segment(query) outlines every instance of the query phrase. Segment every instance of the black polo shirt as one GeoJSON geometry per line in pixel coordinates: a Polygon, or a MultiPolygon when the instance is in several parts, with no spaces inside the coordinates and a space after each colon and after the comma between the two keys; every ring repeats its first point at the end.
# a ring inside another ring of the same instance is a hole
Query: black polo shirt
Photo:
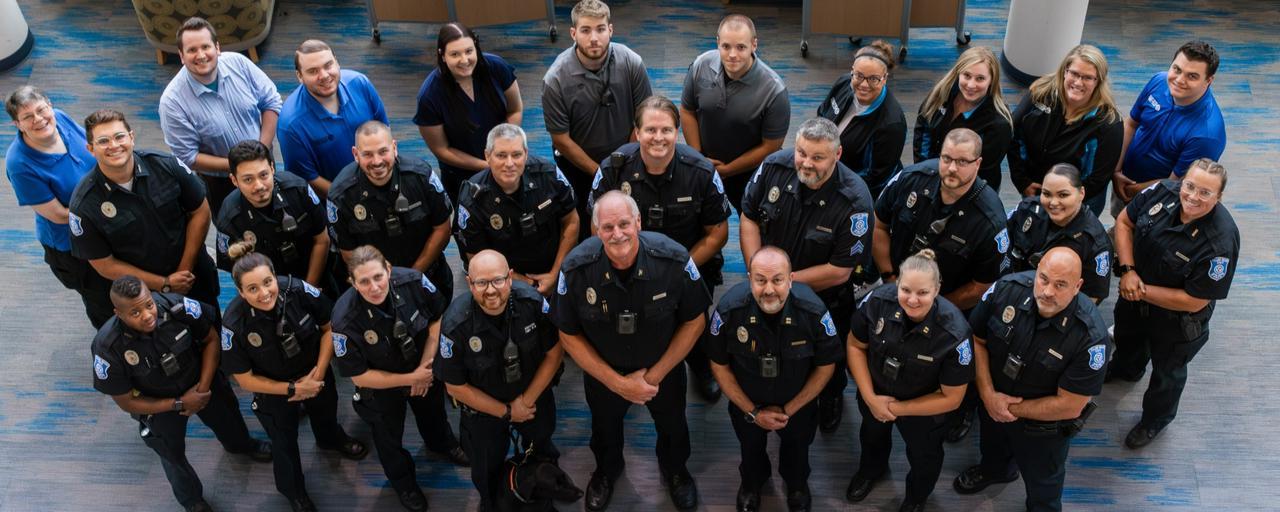
{"type": "Polygon", "coordinates": [[[110,181],[97,166],[82,178],[72,195],[69,219],[73,256],[86,260],[114,257],[152,274],[167,275],[177,270],[185,248],[188,216],[197,210],[205,200],[205,186],[199,178],[170,155],[149,151],[134,151],[135,167],[131,190],[110,181]]]}
{"type": "Polygon", "coordinates": [[[561,223],[564,217],[575,211],[576,204],[572,188],[567,179],[552,162],[529,155],[517,189],[513,194],[507,195],[493,178],[491,169],[486,169],[475,174],[462,184],[453,231],[460,252],[464,255],[477,253],[485,249],[495,250],[505,255],[512,269],[523,274],[539,274],[549,272],[554,264],[562,233],[561,223]]]}
{"type": "MultiPolygon", "coordinates": [[[[907,124],[900,104],[886,84],[881,94],[862,114],[854,117],[840,135],[842,154],[840,161],[865,181],[873,196],[877,196],[887,180],[902,168],[901,157],[907,134],[907,124]]],[[[846,74],[836,80],[826,97],[818,106],[817,115],[827,119],[839,126],[844,113],[854,108],[855,96],[850,86],[851,77],[846,74]]]]}
{"type": "Polygon", "coordinates": [[[943,295],[971,282],[992,283],[1000,276],[1000,264],[1008,245],[1008,236],[1003,230],[1006,217],[998,195],[979,177],[975,177],[968,194],[952,205],[941,205],[940,190],[941,183],[937,159],[921,162],[905,169],[890,181],[876,203],[876,218],[889,226],[891,262],[896,273],[901,262],[909,257],[916,235],[925,236],[929,247],[935,251],[942,278],[941,291],[943,295]],[[948,218],[944,230],[934,235],[930,229],[932,222],[948,218]]]}
{"type": "Polygon", "coordinates": [[[488,316],[469,294],[456,298],[445,313],[441,329],[440,346],[434,365],[435,374],[446,383],[454,385],[471,385],[493,398],[505,403],[513,400],[527,389],[548,351],[558,344],[558,332],[548,317],[549,303],[531,286],[522,282],[512,281],[511,295],[503,313],[496,317],[488,316]],[[517,347],[520,379],[507,383],[505,351],[508,339],[517,347]]]}
{"type": "MultiPolygon", "coordinates": [[[[621,162],[614,163],[612,156],[601,163],[592,184],[589,208],[598,197],[611,190],[620,190],[632,197],[639,206],[642,229],[662,233],[689,250],[706,236],[705,229],[727,220],[731,213],[722,182],[712,163],[692,148],[683,144],[676,144],[674,157],[663,174],[653,175],[648,173],[642,160],[639,143],[629,143],[619,148],[615,153],[621,155],[621,162]]],[[[713,287],[721,283],[722,254],[718,250],[715,256],[699,267],[708,284],[713,287]]]]}
{"type": "Polygon", "coordinates": [[[850,334],[866,345],[868,367],[876,394],[891,396],[899,400],[910,400],[938,391],[941,386],[958,386],[970,383],[974,376],[970,330],[967,320],[956,306],[940,295],[935,298],[933,306],[921,322],[912,322],[898,302],[897,283],[888,283],[878,287],[863,299],[850,322],[850,334]]]}
{"type": "Polygon", "coordinates": [[[826,306],[809,286],[795,281],[782,310],[774,315],[767,315],[760,308],[751,292],[750,282],[742,281],[724,294],[712,315],[706,347],[708,357],[717,364],[729,366],[737,381],[751,401],[759,405],[784,405],[798,394],[816,367],[834,364],[843,360],[843,344],[837,336],[835,324],[826,306]],[[776,377],[765,377],[761,358],[776,358],[776,377]]]}
{"type": "Polygon", "coordinates": [[[1079,169],[1086,190],[1086,196],[1091,198],[1106,192],[1122,150],[1124,131],[1122,118],[1110,121],[1096,108],[1075,123],[1067,124],[1061,100],[1048,105],[1035,103],[1028,93],[1023,96],[1013,114],[1014,131],[1008,154],[1009,172],[1011,180],[1020,193],[1033,183],[1041,183],[1045,174],[1054,165],[1065,162],[1074,165],[1079,169]]]}
{"type": "Polygon", "coordinates": [[[1079,255],[1082,263],[1081,274],[1084,282],[1081,291],[1092,298],[1103,300],[1109,295],[1112,243],[1100,221],[1084,207],[1064,226],[1058,226],[1049,218],[1047,210],[1041,205],[1039,196],[1024,198],[1008,218],[1006,230],[1009,241],[1009,248],[1001,265],[1002,274],[1034,270],[1040,258],[1049,250],[1055,247],[1069,247],[1079,255]]]}
{"type": "Polygon", "coordinates": [[[995,189],[1000,189],[1001,165],[1007,153],[1012,135],[1012,127],[1009,120],[998,112],[989,93],[973,110],[957,113],[950,110],[959,91],[958,85],[953,87],[945,103],[936,112],[918,113],[914,127],[912,156],[915,163],[940,157],[940,151],[946,135],[953,129],[966,128],[975,131],[982,140],[982,161],[978,173],[995,189]]]}
{"type": "Polygon", "coordinates": [[[685,249],[663,234],[641,231],[638,238],[639,254],[630,269],[614,269],[598,237],[590,237],[573,249],[563,261],[556,293],[552,296],[551,318],[557,328],[567,334],[584,336],[604,361],[616,370],[625,373],[653,366],[666,351],[679,326],[705,313],[712,301],[699,273],[685,249]],[[634,324],[634,334],[619,334],[620,322],[634,324]]]}
{"type": "Polygon", "coordinates": [[[1075,394],[1095,396],[1101,393],[1106,364],[1114,347],[1106,326],[1090,298],[1082,293],[1077,294],[1072,304],[1056,315],[1047,319],[1040,316],[1034,296],[1034,272],[1023,272],[1005,276],[992,285],[972,311],[969,320],[974,335],[984,340],[989,359],[988,363],[995,390],[1012,396],[1032,399],[1055,395],[1059,388],[1075,394]],[[1004,372],[1007,359],[1011,353],[1024,363],[1016,381],[1004,372]]]}
{"type": "MultiPolygon", "coordinates": [[[[450,202],[444,191],[443,185],[427,163],[418,159],[398,159],[389,182],[381,187],[373,186],[355,161],[345,167],[333,181],[328,197],[327,218],[335,233],[335,245],[342,250],[352,250],[363,245],[372,245],[380,250],[393,266],[410,267],[416,261],[435,227],[448,221],[452,212],[450,202]],[[401,193],[407,200],[408,211],[398,213],[395,209],[396,200],[401,193]],[[399,223],[400,236],[390,236],[387,225],[399,223]]],[[[440,257],[435,265],[440,265],[444,260],[440,257]]]]}
{"type": "Polygon", "coordinates": [[[205,338],[217,322],[216,311],[212,306],[175,294],[152,292],[157,312],[156,328],[150,333],[140,333],[126,326],[119,318],[114,316],[99,330],[92,343],[94,388],[105,394],[115,396],[136,390],[144,396],[155,398],[177,398],[197,384],[200,378],[205,338]],[[161,361],[166,354],[174,354],[177,369],[171,375],[166,373],[161,361]]]}
{"type": "Polygon", "coordinates": [[[220,339],[222,354],[220,366],[225,371],[232,374],[251,372],[276,381],[292,382],[307,374],[317,365],[324,328],[330,324],[332,303],[320,294],[319,290],[301,279],[279,274],[278,279],[279,294],[273,311],[261,311],[249,305],[240,295],[233,299],[224,314],[220,339]],[[297,352],[290,356],[283,342],[291,336],[296,342],[297,352]]]}
{"type": "Polygon", "coordinates": [[[429,325],[441,318],[446,304],[437,287],[429,278],[410,268],[393,267],[390,278],[392,288],[381,305],[368,304],[354,287],[349,289],[335,302],[332,318],[332,339],[337,370],[344,376],[353,377],[372,369],[396,373],[411,373],[421,362],[421,356],[427,345],[429,325]],[[400,340],[394,336],[394,326],[397,320],[404,324],[408,338],[412,339],[408,353],[403,348],[400,340]]]}
{"type": "Polygon", "coordinates": [[[217,267],[229,272],[235,262],[226,254],[230,245],[248,239],[254,240],[254,251],[267,256],[272,262],[277,274],[306,278],[311,254],[315,242],[314,238],[326,230],[325,209],[318,196],[305,181],[288,172],[281,171],[275,173],[271,202],[263,208],[256,208],[249,203],[238,189],[233,190],[224,201],[214,221],[216,231],[217,267]],[[286,215],[292,218],[293,225],[291,230],[284,229],[284,220],[286,215]]]}

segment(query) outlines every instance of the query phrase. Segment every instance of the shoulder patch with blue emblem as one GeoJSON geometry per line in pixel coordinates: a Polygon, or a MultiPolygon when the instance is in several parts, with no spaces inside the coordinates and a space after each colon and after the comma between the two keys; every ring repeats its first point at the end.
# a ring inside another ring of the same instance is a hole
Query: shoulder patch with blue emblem
{"type": "Polygon", "coordinates": [[[593,180],[591,186],[591,190],[598,190],[603,178],[603,173],[601,168],[598,168],[596,172],[593,177],[593,180]]]}
{"type": "Polygon", "coordinates": [[[724,194],[725,192],[723,183],[717,171],[712,171],[712,182],[719,194],[724,194]]]}
{"type": "Polygon", "coordinates": [[[73,213],[69,213],[68,217],[70,230],[74,236],[83,236],[83,230],[81,221],[80,217],[73,213]]]}
{"type": "Polygon", "coordinates": [[[227,254],[229,246],[229,235],[225,234],[221,232],[216,232],[216,250],[221,254],[227,254]]]}
{"type": "Polygon", "coordinates": [[[200,303],[192,299],[184,297],[183,302],[184,309],[188,315],[195,319],[201,318],[202,310],[200,303]]]}
{"type": "Polygon", "coordinates": [[[980,299],[981,302],[985,302],[988,297],[994,290],[996,283],[992,283],[989,287],[983,294],[980,299]]]}
{"type": "Polygon", "coordinates": [[[228,328],[224,326],[221,330],[221,351],[228,351],[232,349],[232,343],[234,335],[233,331],[228,328]]]}
{"type": "Polygon", "coordinates": [[[700,278],[700,274],[697,267],[691,257],[686,264],[684,270],[689,276],[692,281],[698,281],[700,278]]]}
{"type": "Polygon", "coordinates": [[[760,177],[762,173],[763,169],[763,164],[761,164],[753,174],[750,179],[750,183],[756,183],[760,177]]]}
{"type": "Polygon", "coordinates": [[[1095,256],[1095,271],[1098,276],[1105,277],[1110,273],[1110,253],[1107,251],[1103,251],[1095,256]]]}
{"type": "Polygon", "coordinates": [[[1208,275],[1213,281],[1219,281],[1225,277],[1226,275],[1230,259],[1225,257],[1216,257],[1211,260],[1208,275]]]}
{"type": "Polygon", "coordinates": [[[304,292],[313,297],[318,298],[320,295],[320,290],[305,281],[302,281],[304,292]]]}
{"type": "Polygon", "coordinates": [[[444,187],[438,175],[434,171],[430,175],[429,182],[432,187],[439,193],[444,193],[444,187]]]}
{"type": "Polygon", "coordinates": [[[855,213],[850,217],[851,227],[851,234],[856,237],[860,237],[866,234],[869,228],[868,213],[862,212],[864,213],[855,213]]]}
{"type": "Polygon", "coordinates": [[[723,326],[724,322],[720,315],[718,310],[713,311],[710,328],[710,335],[719,335],[721,327],[723,326]]]}
{"type": "Polygon", "coordinates": [[[557,294],[561,295],[565,295],[567,292],[567,285],[563,271],[561,271],[558,277],[557,294]]]}
{"type": "Polygon", "coordinates": [[[970,340],[966,338],[957,346],[958,360],[959,364],[966,366],[970,365],[972,358],[972,348],[970,340]]]}
{"type": "Polygon", "coordinates": [[[837,332],[836,327],[829,312],[828,312],[823,315],[820,321],[821,324],[824,328],[826,335],[831,336],[836,336],[837,332]]]}
{"type": "Polygon", "coordinates": [[[458,224],[460,229],[466,229],[468,221],[470,217],[470,213],[465,206],[459,205],[458,208],[458,224]]]}
{"type": "Polygon", "coordinates": [[[572,186],[567,178],[558,167],[555,169],[556,179],[568,188],[572,186]]]}
{"type": "Polygon", "coordinates": [[[544,298],[542,300],[542,306],[541,310],[543,314],[548,314],[550,311],[550,305],[548,301],[544,298]]]}
{"type": "Polygon", "coordinates": [[[346,355],[347,351],[347,343],[348,339],[345,335],[337,333],[332,333],[332,342],[334,349],[335,356],[342,357],[346,355]]]}
{"type": "Polygon", "coordinates": [[[424,289],[431,293],[436,293],[437,289],[430,279],[424,274],[423,274],[421,278],[421,284],[424,289]]]}
{"type": "Polygon", "coordinates": [[[1089,367],[1095,371],[1100,370],[1106,361],[1106,346],[1103,344],[1099,344],[1091,347],[1087,350],[1090,356],[1089,363],[1089,367]]]}
{"type": "Polygon", "coordinates": [[[94,355],[94,370],[96,377],[100,380],[106,380],[108,377],[108,370],[110,366],[108,362],[97,355],[94,355]]]}
{"type": "Polygon", "coordinates": [[[326,208],[327,218],[330,223],[336,223],[338,219],[338,209],[336,205],[331,201],[326,201],[326,208]]]}
{"type": "Polygon", "coordinates": [[[887,188],[895,183],[899,178],[903,171],[899,171],[892,176],[885,184],[884,188],[887,188]]]}
{"type": "Polygon", "coordinates": [[[453,356],[453,348],[454,342],[442,333],[440,336],[439,351],[443,359],[451,359],[453,356]]]}
{"type": "Polygon", "coordinates": [[[308,195],[313,205],[319,205],[320,199],[311,186],[307,185],[306,187],[308,195]]]}
{"type": "Polygon", "coordinates": [[[1007,228],[1002,230],[995,236],[995,241],[997,245],[997,249],[999,253],[1003,254],[1007,252],[1009,245],[1009,241],[1008,232],[1007,228]]]}

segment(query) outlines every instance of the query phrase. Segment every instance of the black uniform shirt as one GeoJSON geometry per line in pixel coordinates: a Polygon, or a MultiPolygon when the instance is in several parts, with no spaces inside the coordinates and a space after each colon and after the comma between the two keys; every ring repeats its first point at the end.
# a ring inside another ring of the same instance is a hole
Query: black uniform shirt
{"type": "Polygon", "coordinates": [[[826,306],[809,286],[794,281],[784,308],[775,315],[765,315],[751,293],[750,283],[743,280],[724,294],[712,315],[706,349],[709,358],[718,364],[729,366],[743,390],[752,402],[763,405],[784,405],[799,393],[813,371],[819,366],[833,364],[843,359],[843,345],[837,337],[835,325],[826,306]],[[776,358],[776,377],[765,377],[762,362],[767,358],[776,358]]]}
{"type": "Polygon", "coordinates": [[[569,335],[583,335],[604,361],[616,370],[628,372],[653,366],[665,352],[679,326],[705,313],[710,304],[710,297],[699,272],[683,247],[663,234],[641,231],[638,238],[639,252],[632,267],[623,271],[630,276],[625,280],[611,264],[598,237],[589,238],[570,251],[563,262],[556,292],[551,301],[552,320],[558,329],[569,335]],[[634,324],[634,334],[619,334],[621,323],[634,324]]]}
{"type": "Polygon", "coordinates": [[[898,265],[909,256],[917,236],[923,236],[929,243],[925,246],[934,249],[941,274],[941,295],[946,294],[973,281],[987,283],[994,282],[999,276],[1000,263],[1008,247],[1008,236],[1003,230],[1006,217],[998,195],[979,177],[975,177],[968,194],[957,202],[945,207],[950,213],[949,218],[941,212],[940,179],[936,158],[908,167],[890,181],[876,203],[876,217],[890,226],[890,255],[894,272],[898,271],[898,265]],[[946,217],[945,229],[935,235],[931,230],[931,224],[946,217]]]}
{"type": "Polygon", "coordinates": [[[552,162],[530,155],[515,193],[507,196],[494,179],[489,168],[475,174],[462,184],[453,232],[461,254],[473,254],[485,249],[496,250],[506,256],[512,269],[523,274],[537,274],[549,272],[554,263],[561,236],[561,222],[563,217],[575,211],[576,204],[572,189],[567,179],[552,162]]]}
{"type": "Polygon", "coordinates": [[[382,305],[373,305],[366,302],[355,288],[348,289],[335,303],[332,318],[332,339],[337,369],[343,376],[352,377],[373,369],[394,373],[410,373],[421,363],[421,357],[428,341],[428,330],[430,323],[441,318],[445,304],[435,284],[422,274],[410,268],[392,267],[391,288],[382,305]],[[397,320],[403,322],[408,338],[413,339],[408,355],[402,348],[401,340],[394,336],[394,326],[397,320]]]}
{"type": "Polygon", "coordinates": [[[867,363],[876,394],[888,395],[900,400],[909,400],[935,392],[942,386],[961,386],[972,381],[974,374],[969,326],[967,320],[953,304],[940,295],[935,298],[933,306],[922,321],[913,326],[899,302],[896,283],[888,283],[878,287],[864,298],[850,321],[850,334],[867,345],[867,363]]]}
{"type": "MultiPolygon", "coordinates": [[[[840,135],[842,150],[840,161],[863,179],[873,195],[878,195],[887,180],[902,168],[901,153],[906,140],[907,127],[902,107],[886,85],[880,96],[860,115],[855,116],[840,135]]],[[[818,108],[817,115],[827,119],[839,126],[844,113],[854,108],[855,96],[850,86],[851,77],[847,74],[838,78],[818,108]]]]}
{"type": "Polygon", "coordinates": [[[446,383],[456,385],[470,384],[491,397],[505,403],[514,399],[527,389],[548,351],[558,343],[558,333],[548,317],[549,303],[532,287],[522,282],[512,281],[511,295],[505,310],[496,322],[484,312],[469,294],[455,298],[446,312],[442,324],[439,349],[434,365],[435,374],[446,383]],[[507,383],[505,349],[509,339],[518,349],[519,379],[507,383]]]}
{"type": "MultiPolygon", "coordinates": [[[[849,282],[860,283],[875,280],[875,273],[871,250],[874,222],[871,213],[873,205],[870,193],[862,179],[840,163],[820,189],[811,191],[799,181],[794,165],[794,149],[783,149],[767,157],[748,184],[742,202],[742,214],[759,225],[762,245],[778,246],[790,256],[793,269],[799,270],[826,263],[839,267],[853,268],[849,282]]],[[[844,286],[834,286],[819,293],[829,308],[844,286]]]]}
{"type": "Polygon", "coordinates": [[[199,208],[205,199],[205,186],[199,178],[170,155],[148,151],[134,151],[135,172],[131,191],[112,182],[96,167],[82,178],[72,195],[69,219],[73,255],[84,260],[102,259],[111,256],[153,274],[168,275],[177,269],[184,251],[188,216],[199,208]]]}
{"type": "Polygon", "coordinates": [[[1240,241],[1239,232],[1232,217],[1224,205],[1218,203],[1211,212],[1189,224],[1181,223],[1180,181],[1167,180],[1149,187],[1134,198],[1125,209],[1135,226],[1133,254],[1136,270],[1145,284],[1180,289],[1191,296],[1211,300],[1208,309],[1211,315],[1214,301],[1227,298],[1238,260],[1240,241]]]}
{"type": "Polygon", "coordinates": [[[983,98],[978,105],[971,110],[954,115],[951,109],[959,90],[958,86],[953,86],[949,96],[939,111],[917,114],[913,136],[913,159],[915,163],[940,157],[940,151],[946,135],[953,129],[967,128],[977,133],[982,141],[982,161],[979,171],[979,176],[998,178],[991,186],[998,189],[1001,163],[1005,158],[1012,136],[1012,127],[1009,120],[999,113],[989,94],[983,98]]]}
{"type": "Polygon", "coordinates": [[[995,391],[1018,397],[1032,399],[1055,395],[1060,388],[1075,394],[1094,396],[1101,393],[1106,364],[1114,347],[1103,321],[1091,299],[1083,293],[1078,293],[1072,303],[1056,315],[1047,319],[1040,316],[1034,296],[1034,272],[1029,271],[1005,276],[992,285],[972,311],[969,319],[974,335],[984,340],[995,391]],[[1022,361],[1022,368],[1015,382],[1005,371],[1010,353],[1022,361]]]}
{"type": "Polygon", "coordinates": [[[1112,243],[1100,221],[1086,208],[1082,207],[1066,226],[1057,226],[1049,217],[1038,196],[1031,196],[1023,199],[1008,218],[1006,230],[1009,241],[1009,248],[1001,265],[1002,274],[1034,270],[1040,258],[1050,249],[1061,246],[1068,247],[1078,254],[1082,262],[1082,275],[1084,282],[1081,291],[1092,298],[1104,299],[1109,293],[1112,243]]]}
{"type": "Polygon", "coordinates": [[[301,279],[280,275],[278,279],[279,292],[275,309],[267,312],[258,310],[238,296],[231,301],[224,315],[220,339],[222,353],[221,368],[228,373],[237,374],[251,371],[266,378],[283,382],[294,381],[308,373],[316,366],[324,327],[330,323],[332,303],[320,294],[319,290],[301,279]],[[291,334],[294,338],[298,351],[290,358],[283,343],[291,334]]]}
{"type": "MultiPolygon", "coordinates": [[[[372,245],[380,250],[393,266],[410,267],[416,261],[435,227],[448,221],[452,208],[442,183],[426,162],[416,159],[398,159],[389,182],[381,187],[373,186],[355,161],[344,168],[334,180],[328,196],[327,216],[336,236],[335,245],[342,250],[352,250],[363,245],[372,245]],[[400,193],[407,201],[408,211],[397,213],[395,204],[400,193]],[[388,226],[398,224],[402,233],[398,236],[390,236],[388,226]]],[[[445,258],[438,258],[436,264],[443,262],[445,258]]]]}
{"type": "MultiPolygon", "coordinates": [[[[638,143],[629,143],[616,150],[624,158],[617,167],[611,158],[604,159],[593,181],[589,208],[598,197],[611,190],[620,190],[629,195],[636,201],[640,210],[642,229],[665,234],[688,250],[705,237],[705,228],[725,221],[731,213],[722,182],[712,163],[692,148],[683,144],[676,144],[674,157],[663,174],[654,176],[646,172],[638,143]]],[[[700,268],[709,285],[714,286],[721,283],[722,256],[718,250],[716,255],[700,268]]]]}
{"type": "Polygon", "coordinates": [[[157,312],[156,326],[152,333],[145,334],[134,331],[114,316],[99,330],[92,343],[94,378],[94,388],[105,394],[114,396],[136,390],[145,396],[155,398],[177,398],[197,384],[200,378],[205,338],[216,323],[216,310],[211,306],[180,295],[152,292],[157,312]],[[172,375],[166,373],[162,361],[166,353],[175,356],[176,370],[172,375]]]}
{"type": "Polygon", "coordinates": [[[1045,174],[1054,164],[1065,163],[1075,165],[1079,170],[1089,198],[1105,192],[1122,151],[1124,129],[1122,120],[1109,121],[1095,109],[1076,122],[1067,125],[1061,100],[1050,106],[1033,102],[1029,92],[1024,95],[1013,114],[1014,132],[1008,151],[1009,175],[1019,194],[1032,183],[1041,183],[1045,174]]]}
{"type": "Polygon", "coordinates": [[[235,261],[226,254],[230,245],[248,239],[254,240],[254,251],[263,254],[271,260],[278,275],[289,275],[304,279],[307,275],[311,252],[314,247],[314,237],[326,230],[325,210],[316,194],[306,182],[290,173],[282,171],[276,173],[271,200],[267,207],[257,208],[251,205],[237,189],[228,194],[214,222],[216,231],[217,267],[229,272],[235,261]],[[286,214],[293,218],[294,225],[292,231],[286,231],[282,223],[286,214]]]}

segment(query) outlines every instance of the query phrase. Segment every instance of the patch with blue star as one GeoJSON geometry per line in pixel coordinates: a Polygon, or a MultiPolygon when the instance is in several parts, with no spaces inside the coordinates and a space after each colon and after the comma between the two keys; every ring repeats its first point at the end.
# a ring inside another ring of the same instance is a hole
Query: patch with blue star
{"type": "Polygon", "coordinates": [[[1093,346],[1088,349],[1089,357],[1089,366],[1091,369],[1096,371],[1102,368],[1106,361],[1106,346],[1103,344],[1099,344],[1093,346]]]}
{"type": "Polygon", "coordinates": [[[1230,259],[1225,257],[1216,257],[1211,260],[1208,275],[1213,281],[1221,281],[1226,275],[1230,259]]]}
{"type": "Polygon", "coordinates": [[[860,237],[866,234],[869,228],[868,214],[864,212],[865,213],[855,213],[850,217],[851,227],[851,234],[856,237],[860,237]]]}

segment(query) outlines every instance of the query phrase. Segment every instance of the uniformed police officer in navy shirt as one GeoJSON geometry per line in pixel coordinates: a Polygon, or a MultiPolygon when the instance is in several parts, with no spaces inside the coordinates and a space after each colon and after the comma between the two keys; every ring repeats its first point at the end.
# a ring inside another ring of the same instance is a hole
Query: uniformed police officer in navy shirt
{"type": "Polygon", "coordinates": [[[231,183],[237,188],[228,195],[215,219],[217,258],[218,268],[230,272],[235,260],[228,255],[230,245],[242,241],[253,244],[253,251],[270,259],[276,273],[304,280],[313,286],[334,293],[336,285],[327,281],[332,277],[325,272],[329,246],[325,209],[318,196],[305,181],[287,172],[277,173],[270,148],[255,140],[245,140],[230,148],[227,157],[231,167],[231,183]]]}
{"type": "Polygon", "coordinates": [[[429,505],[417,482],[413,457],[402,444],[406,409],[412,409],[419,432],[428,449],[462,466],[470,465],[446,418],[444,387],[435,384],[433,371],[441,319],[446,305],[439,289],[430,279],[416,270],[394,266],[373,246],[360,246],[351,251],[346,260],[353,285],[335,303],[332,318],[332,339],[338,372],[352,379],[357,389],[352,400],[355,411],[370,427],[380,463],[401,504],[409,511],[426,511],[429,505]]]}
{"type": "Polygon", "coordinates": [[[606,193],[594,202],[592,220],[596,235],[579,244],[566,258],[550,309],[565,349],[583,370],[585,398],[591,413],[591,447],[597,465],[586,491],[586,509],[596,511],[607,508],[616,482],[623,469],[624,417],[632,404],[647,406],[657,431],[656,451],[662,475],[675,506],[683,511],[697,507],[697,488],[686,466],[690,453],[690,440],[685,411],[687,382],[682,362],[702,333],[710,297],[695,263],[678,243],[659,233],[642,232],[641,212],[633,199],[617,191],[606,193]]]}
{"type": "MultiPolygon", "coordinates": [[[[768,157],[748,182],[741,207],[740,242],[744,261],[749,262],[763,245],[773,245],[787,253],[795,270],[795,280],[807,284],[822,298],[836,322],[838,339],[847,333],[848,320],[858,299],[869,290],[876,279],[872,257],[872,199],[865,183],[840,161],[842,150],[836,125],[822,117],[803,122],[797,131],[794,148],[781,150],[768,157]]],[[[842,363],[818,399],[819,429],[828,433],[837,429],[843,414],[843,393],[847,379],[842,363]]]]}
{"type": "Polygon", "coordinates": [[[317,447],[334,451],[351,460],[360,460],[369,452],[365,444],[347,435],[337,420],[337,395],[334,377],[328,366],[333,356],[330,320],[332,304],[317,288],[300,279],[275,273],[271,260],[261,253],[253,252],[253,245],[241,240],[230,247],[228,256],[235,260],[231,273],[239,295],[230,302],[224,316],[221,334],[222,369],[231,374],[242,389],[254,393],[251,408],[272,440],[274,477],[277,490],[288,499],[294,512],[316,510],[306,489],[298,445],[298,428],[301,406],[305,404],[317,447]]]}
{"type": "Polygon", "coordinates": [[[463,405],[459,425],[461,442],[472,463],[471,479],[481,497],[480,511],[497,512],[500,494],[509,488],[503,478],[512,430],[519,434],[518,452],[537,460],[556,461],[560,454],[551,440],[556,424],[556,404],[552,389],[562,368],[563,351],[559,343],[558,332],[547,316],[549,305],[535,288],[511,278],[511,270],[502,254],[492,250],[483,250],[470,260],[468,276],[469,294],[461,295],[453,301],[444,316],[435,366],[450,395],[463,405]]]}
{"type": "Polygon", "coordinates": [[[151,290],[183,294],[206,304],[217,304],[219,289],[216,269],[204,246],[211,216],[202,181],[170,154],[134,150],[134,134],[123,114],[113,110],[98,110],[85,119],[86,135],[98,165],[82,179],[72,196],[69,219],[73,255],[88,261],[102,277],[113,280],[128,275],[136,276],[151,290]]]}
{"type": "Polygon", "coordinates": [[[817,429],[817,410],[811,404],[834,372],[841,348],[834,322],[820,298],[806,284],[793,282],[793,273],[786,253],[775,247],[766,246],[756,253],[750,264],[748,281],[737,284],[722,297],[712,316],[707,347],[716,377],[731,402],[728,410],[731,422],[740,444],[741,458],[739,469],[741,481],[737,496],[737,511],[754,511],[760,509],[760,489],[771,473],[766,447],[769,432],[776,432],[782,441],[779,450],[779,473],[785,482],[787,506],[790,511],[808,511],[812,503],[807,479],[810,473],[809,450],[817,429]]]}
{"type": "Polygon", "coordinates": [[[176,294],[150,292],[140,278],[126,274],[113,282],[110,292],[115,314],[99,331],[92,344],[95,389],[112,397],[118,406],[139,422],[139,433],[146,445],[160,456],[163,468],[176,499],[187,511],[212,511],[203,497],[203,486],[185,454],[187,423],[190,415],[195,414],[209,427],[226,450],[233,453],[245,453],[258,462],[271,461],[272,444],[251,438],[239,409],[236,396],[223,374],[218,371],[219,351],[216,310],[210,305],[176,294]]]}
{"type": "Polygon", "coordinates": [[[1036,270],[1008,275],[991,286],[969,317],[973,332],[976,382],[984,407],[980,408],[980,464],[969,467],[954,479],[953,486],[960,494],[974,494],[993,484],[1016,480],[1020,472],[1026,487],[1026,509],[1033,512],[1060,510],[1070,439],[1080,430],[1094,407],[1089,398],[1101,393],[1108,357],[1113,347],[1102,319],[1090,298],[1081,292],[1081,258],[1070,248],[1056,247],[1045,253],[1036,270]]]}
{"type": "Polygon", "coordinates": [[[1084,207],[1085,189],[1078,170],[1074,165],[1063,163],[1051,167],[1044,177],[1038,195],[1024,198],[1010,214],[1006,223],[1009,246],[1000,270],[1005,274],[1032,270],[1046,251],[1052,247],[1065,246],[1074,249],[1084,262],[1082,291],[1098,304],[1109,295],[1112,243],[1101,222],[1084,207]]]}
{"type": "Polygon", "coordinates": [[[396,143],[387,125],[375,120],[366,122],[356,130],[353,152],[355,159],[334,180],[328,194],[327,216],[333,231],[334,241],[344,260],[349,260],[354,249],[364,245],[373,245],[393,266],[411,268],[426,275],[440,286],[447,305],[453,286],[452,272],[442,253],[449,240],[452,207],[440,180],[425,161],[413,158],[399,159],[396,143]]]}
{"type": "Polygon", "coordinates": [[[1134,382],[1141,378],[1149,360],[1152,366],[1152,375],[1143,399],[1142,419],[1126,434],[1125,445],[1137,449],[1150,443],[1174,419],[1187,377],[1187,365],[1208,341],[1208,325],[1217,301],[1227,297],[1239,257],[1240,235],[1234,220],[1220,200],[1228,179],[1225,167],[1206,158],[1193,162],[1181,182],[1171,180],[1158,183],[1138,194],[1117,219],[1115,233],[1119,300],[1115,306],[1115,340],[1117,348],[1113,369],[1114,376],[1134,382]]]}
{"type": "Polygon", "coordinates": [[[453,232],[464,261],[487,248],[506,255],[512,270],[512,279],[534,286],[543,295],[549,295],[554,288],[564,256],[577,244],[580,225],[572,185],[553,162],[529,154],[526,134],[519,126],[503,123],[489,132],[484,155],[489,166],[462,182],[453,232]]]}
{"type": "MultiPolygon", "coordinates": [[[[687,145],[677,143],[680,116],[676,105],[664,96],[651,96],[637,105],[635,121],[635,142],[623,145],[601,164],[592,186],[592,200],[611,190],[620,190],[634,199],[640,208],[644,229],[664,234],[682,245],[690,254],[711,293],[723,282],[721,272],[724,263],[721,250],[727,241],[730,209],[723,184],[712,162],[687,145]]],[[[706,342],[700,341],[686,358],[698,392],[705,400],[713,402],[719,398],[720,391],[713,378],[703,346],[706,342]]]]}
{"type": "Polygon", "coordinates": [[[859,466],[846,491],[846,498],[854,503],[864,500],[876,482],[887,472],[892,443],[892,430],[896,426],[905,443],[910,470],[906,477],[906,495],[900,507],[901,512],[923,512],[925,501],[934,489],[944,459],[942,426],[947,413],[959,407],[973,376],[970,330],[967,320],[957,307],[939,295],[940,275],[932,250],[925,249],[901,263],[901,277],[895,282],[882,285],[864,299],[852,319],[847,347],[850,370],[858,386],[858,406],[863,418],[859,437],[861,450],[859,466]]]}

